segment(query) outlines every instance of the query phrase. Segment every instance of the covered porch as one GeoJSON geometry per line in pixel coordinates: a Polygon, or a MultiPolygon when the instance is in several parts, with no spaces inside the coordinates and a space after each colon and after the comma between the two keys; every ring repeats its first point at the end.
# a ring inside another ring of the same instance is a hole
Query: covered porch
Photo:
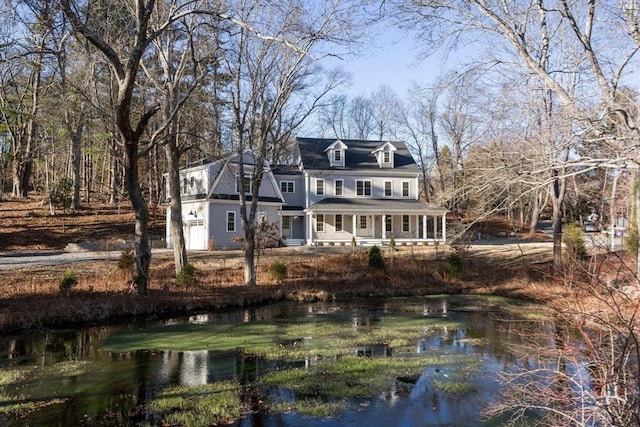
{"type": "Polygon", "coordinates": [[[446,209],[430,206],[417,200],[379,199],[355,199],[329,198],[317,203],[305,209],[307,232],[307,244],[328,244],[349,245],[353,243],[364,246],[375,245],[388,245],[393,241],[397,245],[409,244],[413,245],[418,244],[425,245],[446,242],[446,209]]]}

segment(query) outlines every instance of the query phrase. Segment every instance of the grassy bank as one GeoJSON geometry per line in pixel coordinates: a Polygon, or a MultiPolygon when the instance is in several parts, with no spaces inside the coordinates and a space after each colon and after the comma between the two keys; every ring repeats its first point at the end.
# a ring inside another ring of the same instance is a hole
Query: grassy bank
{"type": "Polygon", "coordinates": [[[128,287],[128,270],[122,269],[121,260],[117,259],[3,272],[2,301],[0,308],[0,328],[7,330],[60,326],[83,323],[105,322],[140,316],[164,317],[219,309],[257,305],[283,300],[310,301],[367,297],[388,297],[452,293],[490,293],[530,299],[544,300],[563,290],[549,287],[541,270],[520,266],[516,268],[495,268],[495,260],[489,257],[460,255],[460,265],[452,272],[447,250],[430,248],[409,248],[382,251],[385,264],[384,270],[369,271],[366,248],[312,254],[288,249],[271,250],[260,258],[258,273],[258,286],[251,288],[242,285],[242,267],[240,254],[233,252],[203,252],[192,255],[191,261],[195,269],[195,281],[187,286],[177,285],[170,254],[155,257],[152,264],[150,295],[138,298],[128,287]],[[73,270],[77,283],[68,291],[60,291],[60,279],[73,270]],[[286,277],[272,278],[271,267],[275,262],[286,266],[286,277]]]}

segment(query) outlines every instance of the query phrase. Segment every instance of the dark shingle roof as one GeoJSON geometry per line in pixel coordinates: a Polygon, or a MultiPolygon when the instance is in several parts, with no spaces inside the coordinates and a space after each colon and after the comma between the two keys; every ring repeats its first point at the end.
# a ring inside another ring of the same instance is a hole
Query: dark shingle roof
{"type": "Polygon", "coordinates": [[[391,170],[400,171],[417,172],[417,166],[412,156],[404,142],[396,141],[382,141],[360,140],[340,139],[348,148],[345,155],[345,166],[331,168],[327,154],[325,150],[338,139],[334,138],[302,138],[298,137],[297,140],[299,147],[302,163],[305,169],[310,170],[336,169],[351,170],[381,170],[376,160],[375,155],[371,153],[377,148],[387,142],[391,143],[397,150],[394,157],[394,168],[391,170]]]}

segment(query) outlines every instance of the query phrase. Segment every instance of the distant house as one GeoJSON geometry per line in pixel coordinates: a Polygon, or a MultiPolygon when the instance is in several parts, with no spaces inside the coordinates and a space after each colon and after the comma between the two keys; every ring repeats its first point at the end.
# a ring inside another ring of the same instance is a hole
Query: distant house
{"type": "MultiPolygon", "coordinates": [[[[274,166],[265,165],[265,176],[259,192],[259,221],[277,222],[287,245],[316,244],[350,245],[354,240],[358,245],[389,244],[392,238],[397,244],[428,244],[446,241],[446,209],[429,205],[419,200],[419,170],[404,142],[303,138],[296,138],[295,156],[291,164],[274,166]]],[[[242,236],[239,220],[239,197],[236,186],[237,172],[237,159],[233,156],[226,159],[187,168],[182,171],[183,189],[183,216],[188,249],[205,249],[208,240],[214,240],[216,247],[235,245],[232,238],[242,236]]],[[[170,244],[170,221],[167,217],[167,240],[170,244]]]]}

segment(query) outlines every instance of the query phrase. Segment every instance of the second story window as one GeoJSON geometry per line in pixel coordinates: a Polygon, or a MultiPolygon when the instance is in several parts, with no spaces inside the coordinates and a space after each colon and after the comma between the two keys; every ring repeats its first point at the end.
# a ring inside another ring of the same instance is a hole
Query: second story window
{"type": "Polygon", "coordinates": [[[385,181],[384,184],[384,196],[386,197],[390,197],[393,195],[392,188],[392,181],[385,181]]]}
{"type": "Polygon", "coordinates": [[[402,181],[402,197],[409,197],[409,183],[408,181],[404,181],[403,183],[402,181]]]}
{"type": "Polygon", "coordinates": [[[390,163],[390,152],[388,151],[384,151],[383,154],[383,163],[390,163]]]}
{"type": "Polygon", "coordinates": [[[316,195],[324,195],[324,180],[322,179],[317,179],[316,182],[316,195]]]}
{"type": "Polygon", "coordinates": [[[293,181],[281,181],[280,184],[280,189],[282,193],[293,193],[295,192],[295,188],[294,183],[293,181]]]}
{"type": "Polygon", "coordinates": [[[342,196],[344,195],[343,188],[343,180],[336,180],[335,183],[335,196],[342,196]]]}
{"type": "Polygon", "coordinates": [[[361,180],[357,180],[356,183],[356,195],[361,196],[371,196],[371,181],[361,180]]]}
{"type": "Polygon", "coordinates": [[[336,150],[332,153],[334,153],[334,162],[337,163],[341,163],[342,161],[342,151],[340,150],[336,150]]]}

